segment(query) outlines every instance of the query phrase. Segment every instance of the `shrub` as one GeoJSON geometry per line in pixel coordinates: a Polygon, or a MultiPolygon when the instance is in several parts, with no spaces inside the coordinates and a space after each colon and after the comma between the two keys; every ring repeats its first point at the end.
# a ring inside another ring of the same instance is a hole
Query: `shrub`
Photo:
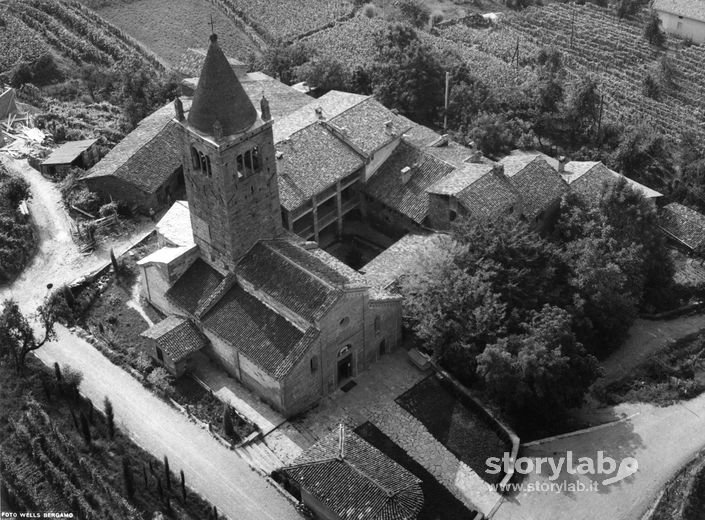
{"type": "Polygon", "coordinates": [[[170,394],[172,390],[173,381],[173,377],[169,374],[167,370],[162,367],[159,367],[155,369],[148,375],[147,380],[150,384],[161,391],[166,395],[170,394]]]}
{"type": "Polygon", "coordinates": [[[362,11],[363,15],[367,17],[368,18],[374,18],[377,14],[377,10],[375,5],[371,3],[370,3],[363,5],[362,11]]]}

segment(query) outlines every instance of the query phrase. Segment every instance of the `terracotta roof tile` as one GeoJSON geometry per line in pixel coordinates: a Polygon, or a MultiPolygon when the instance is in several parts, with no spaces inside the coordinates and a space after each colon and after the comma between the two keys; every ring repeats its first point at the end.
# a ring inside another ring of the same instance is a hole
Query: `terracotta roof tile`
{"type": "Polygon", "coordinates": [[[426,153],[402,139],[396,149],[372,177],[365,187],[366,192],[371,196],[410,218],[415,222],[421,224],[428,214],[429,204],[429,198],[426,189],[434,183],[449,174],[454,170],[453,166],[426,153]],[[408,182],[403,183],[401,170],[406,167],[412,168],[408,182]]]}
{"type": "Polygon", "coordinates": [[[688,247],[694,250],[699,248],[705,245],[705,215],[678,203],[670,203],[662,208],[659,214],[660,226],[668,233],[683,243],[688,247]]]}
{"type": "Polygon", "coordinates": [[[278,154],[277,165],[281,204],[288,210],[295,209],[315,195],[364,166],[362,157],[336,137],[323,125],[323,124],[314,123],[292,135],[287,139],[276,144],[278,154]]]}
{"type": "Polygon", "coordinates": [[[238,285],[233,285],[202,319],[205,328],[214,333],[237,349],[251,361],[275,379],[279,379],[287,374],[318,336],[318,330],[312,327],[305,331],[301,330],[282,316],[248,293],[238,285]]]}
{"type": "Polygon", "coordinates": [[[341,425],[338,429],[320,440],[298,458],[293,465],[282,469],[288,476],[330,508],[343,520],[369,519],[374,520],[414,520],[423,506],[423,492],[418,478],[347,428],[341,425]]]}
{"type": "Polygon", "coordinates": [[[207,300],[220,284],[223,280],[223,276],[199,258],[194,262],[178,280],[166,293],[167,298],[182,309],[191,314],[194,314],[201,304],[207,300]]]}
{"type": "Polygon", "coordinates": [[[542,157],[520,156],[509,156],[500,161],[505,167],[505,174],[513,185],[521,195],[522,203],[522,212],[529,219],[533,219],[546,210],[563,196],[569,189],[568,185],[556,170],[554,170],[542,157]]]}
{"type": "Polygon", "coordinates": [[[562,176],[570,186],[572,190],[592,200],[601,198],[606,183],[613,183],[622,178],[634,189],[640,192],[647,198],[657,198],[663,196],[659,192],[624,176],[610,169],[600,162],[580,161],[574,161],[566,164],[564,173],[562,176]]]}
{"type": "Polygon", "coordinates": [[[311,258],[304,249],[285,240],[259,242],[246,254],[236,267],[236,273],[254,286],[255,290],[260,290],[312,324],[343,294],[335,282],[342,283],[343,279],[331,269],[311,258]],[[313,276],[307,270],[313,271],[317,276],[313,276]]]}
{"type": "Polygon", "coordinates": [[[52,152],[42,163],[44,165],[52,165],[69,164],[79,157],[84,152],[89,149],[92,145],[96,143],[97,139],[89,139],[87,140],[73,141],[64,143],[54,150],[52,152]]]}
{"type": "Polygon", "coordinates": [[[175,362],[182,360],[205,346],[207,341],[195,324],[188,319],[175,316],[170,316],[141,334],[141,336],[155,340],[160,348],[175,362]]]}
{"type": "Polygon", "coordinates": [[[410,129],[411,125],[385,107],[373,98],[369,98],[331,119],[330,123],[341,130],[346,139],[363,152],[368,155],[394,140],[410,129]]]}
{"type": "Polygon", "coordinates": [[[514,209],[518,209],[521,205],[521,199],[517,191],[503,174],[496,172],[492,172],[483,176],[458,194],[456,198],[469,213],[471,217],[486,219],[499,217],[501,215],[509,213],[514,209]]]}

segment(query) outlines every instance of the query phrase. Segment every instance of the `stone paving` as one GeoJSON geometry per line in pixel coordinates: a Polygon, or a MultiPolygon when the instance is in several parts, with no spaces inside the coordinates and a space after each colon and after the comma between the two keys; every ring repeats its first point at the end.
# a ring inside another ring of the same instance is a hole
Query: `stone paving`
{"type": "Polygon", "coordinates": [[[423,424],[396,403],[395,399],[427,376],[430,372],[422,372],[409,362],[406,351],[400,349],[385,356],[364,373],[355,378],[356,386],[347,392],[339,390],[323,399],[311,410],[297,418],[287,421],[205,357],[196,364],[195,374],[208,385],[221,400],[227,401],[256,424],[263,433],[263,442],[285,465],[289,464],[304,450],[333,430],[342,422],[354,428],[368,421],[372,423],[422,465],[441,483],[468,507],[486,514],[490,512],[500,498],[499,494],[489,488],[483,479],[436,440],[423,424]]]}

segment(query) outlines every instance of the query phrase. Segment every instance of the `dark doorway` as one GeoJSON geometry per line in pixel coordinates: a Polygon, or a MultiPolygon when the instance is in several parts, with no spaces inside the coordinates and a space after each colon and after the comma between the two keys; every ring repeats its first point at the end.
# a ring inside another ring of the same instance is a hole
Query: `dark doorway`
{"type": "Polygon", "coordinates": [[[338,384],[339,386],[344,383],[353,376],[352,354],[349,354],[344,358],[338,361],[338,384]]]}
{"type": "Polygon", "coordinates": [[[158,347],[156,349],[158,360],[162,363],[164,363],[164,359],[162,350],[158,347]]]}
{"type": "Polygon", "coordinates": [[[381,356],[385,354],[386,352],[386,339],[383,339],[379,344],[379,355],[381,356]]]}

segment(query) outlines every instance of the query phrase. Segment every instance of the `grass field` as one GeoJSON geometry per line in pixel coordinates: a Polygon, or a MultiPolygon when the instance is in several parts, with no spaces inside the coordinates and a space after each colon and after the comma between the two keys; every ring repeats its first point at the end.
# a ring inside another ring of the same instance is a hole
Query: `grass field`
{"type": "Polygon", "coordinates": [[[131,35],[172,65],[176,63],[181,55],[189,48],[202,48],[208,46],[208,38],[211,33],[210,17],[213,17],[215,31],[219,37],[219,42],[227,56],[245,61],[251,53],[259,54],[259,49],[250,37],[221,11],[206,0],[138,0],[129,3],[119,2],[95,8],[99,14],[131,35]]]}

